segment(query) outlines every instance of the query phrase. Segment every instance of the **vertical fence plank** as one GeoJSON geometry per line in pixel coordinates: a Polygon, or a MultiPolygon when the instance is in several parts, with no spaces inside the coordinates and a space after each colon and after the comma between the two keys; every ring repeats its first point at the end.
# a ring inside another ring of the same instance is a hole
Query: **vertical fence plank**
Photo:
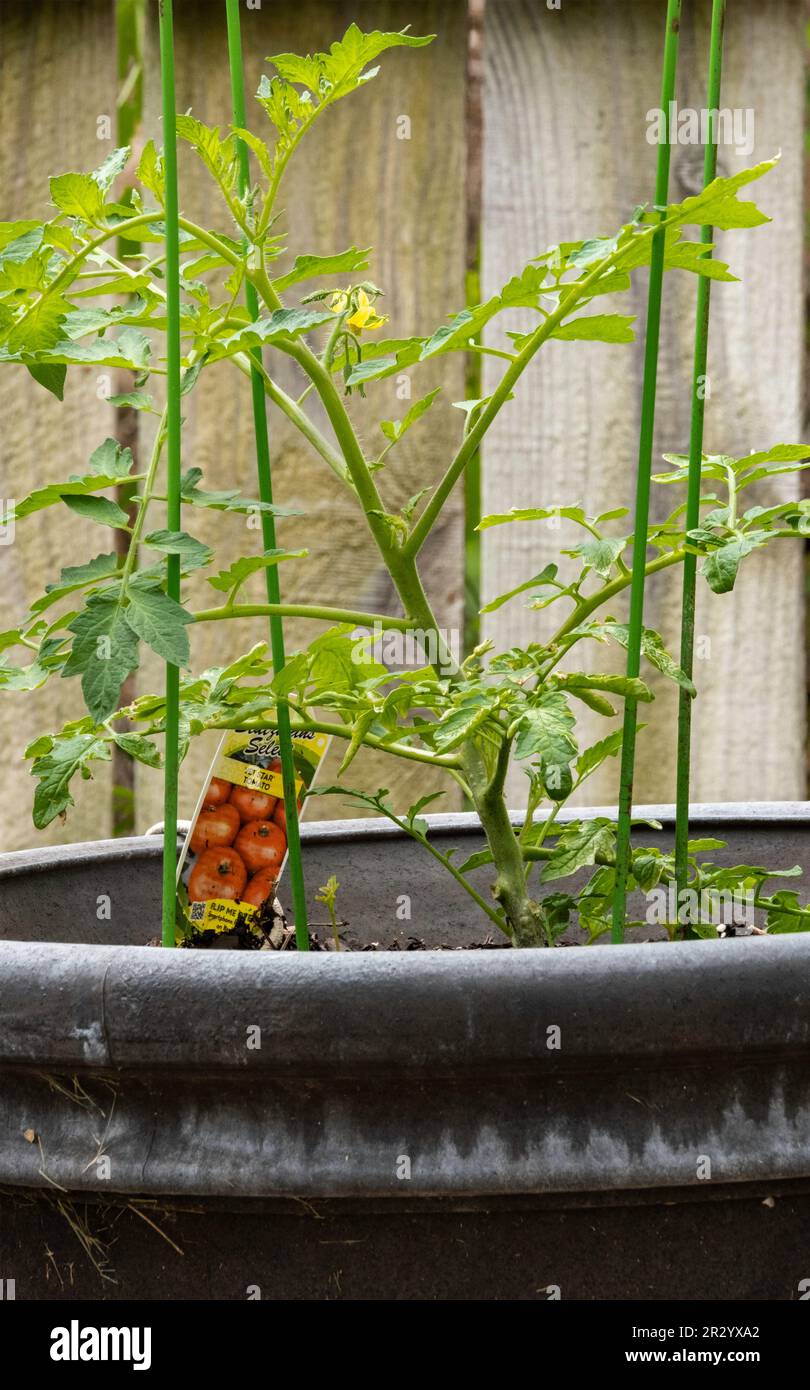
{"type": "MultiPolygon", "coordinates": [[[[610,233],[652,194],[655,150],[646,140],[646,112],[655,105],[663,7],[657,0],[586,0],[554,10],[530,0],[489,0],[485,38],[484,295],[492,294],[524,262],[558,240],[610,233]]],[[[725,175],[782,150],[782,163],[751,193],[774,221],[765,228],[720,235],[717,252],[741,278],[740,285],[718,285],[713,302],[705,450],[734,453],[801,439],[802,292],[803,11],[800,0],[774,0],[766,7],[744,3],[729,6],[722,105],[754,111],[755,145],[748,153],[721,145],[717,171],[725,175]]],[[[695,801],[793,798],[804,794],[803,598],[801,545],[783,542],[747,563],[732,595],[714,597],[700,580],[697,621],[692,795],[695,801]]],[[[484,511],[582,500],[590,512],[632,501],[643,341],[630,347],[553,343],[546,346],[488,441],[483,476],[484,511]]],[[[687,451],[689,381],[695,286],[692,276],[671,274],[666,279],[654,462],[665,451],[687,451]]],[[[485,601],[538,571],[574,538],[564,522],[562,528],[522,524],[485,531],[482,562],[485,601]]],[[[635,802],[674,799],[676,704],[675,689],[648,668],[642,673],[657,693],[638,747],[635,802]]],[[[710,5],[684,7],[678,104],[702,108],[710,5]]],[[[554,610],[533,613],[516,602],[498,611],[484,626],[501,648],[552,632],[554,610]]],[[[665,573],[648,585],[644,619],[677,651],[680,583],[665,573]]],[[[699,190],[702,150],[696,145],[673,150],[672,200],[699,190]]],[[[591,779],[582,801],[615,802],[618,771],[612,761],[591,779]]],[[[774,502],[800,495],[796,478],[776,478],[750,498],[753,502],[774,502]]],[[[582,655],[593,668],[622,670],[622,658],[588,643],[582,655]]],[[[616,308],[642,315],[645,287],[641,276],[616,308]]],[[[602,737],[612,725],[594,714],[582,720],[582,738],[602,737]]],[[[524,777],[516,772],[510,788],[515,805],[524,800],[524,777]]],[[[669,488],[653,515],[665,516],[675,500],[669,488]]],[[[626,616],[626,604],[615,603],[614,616],[626,616]]]]}
{"type": "MultiPolygon", "coordinates": [[[[79,6],[52,0],[4,0],[0,8],[0,86],[3,120],[0,148],[0,221],[49,216],[48,176],[97,167],[114,147],[116,86],[114,7],[106,0],[89,0],[79,6]]],[[[23,367],[0,367],[0,495],[6,500],[82,469],[90,454],[114,428],[113,412],[98,395],[106,391],[97,369],[70,369],[63,403],[35,384],[23,367]]],[[[23,695],[1,694],[0,719],[3,741],[3,797],[0,812],[0,849],[101,837],[111,833],[110,768],[99,762],[93,781],[73,787],[77,803],[64,824],[56,822],[45,832],[36,832],[29,818],[34,785],[20,753],[29,740],[84,712],[78,684],[54,679],[42,690],[23,695]]],[[[47,583],[58,579],[60,566],[79,563],[104,549],[111,535],[59,505],[42,511],[17,525],[12,543],[0,548],[0,621],[4,629],[15,625],[47,583]]]]}
{"type": "MultiPolygon", "coordinates": [[[[429,332],[464,302],[465,230],[464,102],[466,46],[465,0],[419,0],[405,9],[397,0],[306,0],[243,10],[242,21],[249,126],[268,139],[272,130],[253,97],[269,53],[324,49],[354,20],[364,29],[400,29],[409,22],[413,32],[439,35],[429,48],[384,54],[381,73],[368,89],[341,102],[307,140],[282,189],[282,224],[296,253],[331,253],[353,245],[374,247],[368,275],[387,292],[382,307],[392,320],[383,333],[429,332]]],[[[279,574],[284,599],[322,602],[395,612],[396,600],[357,511],[327,470],[271,407],[271,453],[277,502],[301,508],[304,517],[279,524],[280,543],[310,548],[309,559],[284,565],[279,574]]],[[[201,386],[185,399],[184,466],[201,466],[209,486],[235,485],[255,496],[255,465],[249,387],[227,363],[204,372],[201,386]]],[[[178,107],[211,124],[227,125],[230,105],[224,5],[185,0],[176,15],[178,107]]],[[[454,356],[413,378],[413,400],[442,383],[444,402],[399,446],[387,472],[388,498],[398,506],[440,476],[460,435],[461,417],[448,404],[464,396],[464,360],[454,356]]],[[[457,494],[423,555],[424,581],[445,626],[461,628],[463,595],[463,497],[457,494]]],[[[399,805],[444,783],[426,778],[422,770],[363,751],[352,769],[353,786],[390,786],[399,805]]],[[[194,667],[219,664],[266,635],[266,620],[221,624],[194,634],[194,667]]],[[[180,149],[181,204],[191,215],[231,231],[218,206],[215,186],[191,151],[180,149]]],[[[261,547],[258,530],[244,531],[245,519],[198,513],[185,521],[197,536],[216,545],[225,566],[243,549],[261,547]]],[[[352,407],[369,453],[384,442],[373,420],[403,416],[409,401],[397,399],[397,378],[369,388],[366,403],[353,396],[352,407]]],[[[184,763],[180,806],[188,805],[211,753],[211,741],[201,738],[184,763]]],[[[139,822],[159,817],[159,775],[137,768],[139,822]]],[[[285,389],[300,391],[304,384],[295,367],[275,357],[271,368],[285,389]]],[[[291,621],[285,628],[290,652],[323,629],[291,621]]],[[[184,590],[193,606],[209,605],[212,591],[198,578],[184,590]]],[[[160,139],[154,86],[147,93],[146,134],[160,139]]],[[[157,666],[147,656],[138,677],[142,690],[157,680],[157,666]]],[[[347,814],[336,798],[318,804],[318,816],[347,814]]],[[[341,751],[334,749],[324,775],[333,778],[341,751]]],[[[260,575],[249,590],[254,601],[263,601],[260,575]]],[[[458,802],[453,789],[440,805],[450,810],[458,802]]]]}

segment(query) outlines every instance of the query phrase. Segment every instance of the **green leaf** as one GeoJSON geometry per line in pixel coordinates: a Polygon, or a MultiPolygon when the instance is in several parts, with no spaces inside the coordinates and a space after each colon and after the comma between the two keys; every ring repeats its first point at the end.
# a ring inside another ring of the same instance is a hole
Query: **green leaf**
{"type": "Polygon", "coordinates": [[[575,764],[578,780],[582,781],[598,768],[607,758],[616,756],[621,750],[623,739],[623,729],[617,729],[610,734],[587,749],[582,751],[575,764]]]}
{"type": "Polygon", "coordinates": [[[165,191],[164,170],[162,154],[158,154],[153,140],[150,138],[146,143],[142,152],[137,171],[137,178],[157,199],[162,205],[164,201],[165,191]]]}
{"type": "Polygon", "coordinates": [[[190,115],[178,115],[176,119],[177,135],[194,147],[208,169],[225,192],[230,194],[236,189],[238,172],[235,142],[233,136],[220,137],[219,127],[210,127],[190,115]]]}
{"type": "Polygon", "coordinates": [[[361,250],[353,246],[345,252],[330,256],[305,255],[297,256],[290,271],[272,281],[276,292],[282,293],[297,283],[321,276],[331,276],[337,274],[358,272],[367,269],[371,247],[361,250]]]}
{"type": "Polygon", "coordinates": [[[800,904],[796,891],[780,890],[771,897],[767,910],[767,924],[768,934],[783,934],[810,931],[810,909],[800,904]]]}
{"type": "Polygon", "coordinates": [[[115,743],[124,751],[137,760],[153,768],[161,768],[162,760],[159,750],[147,737],[131,732],[116,733],[114,735],[115,743]]]}
{"type": "Polygon", "coordinates": [[[121,684],[138,664],[138,645],[135,635],[124,616],[116,595],[103,592],[90,597],[85,608],[69,625],[68,630],[74,634],[70,656],[62,671],[63,678],[81,673],[83,694],[89,711],[98,724],[117,710],[121,684]]]}
{"type": "MultiPolygon", "coordinates": [[[[697,693],[693,683],[678,666],[666,649],[660,634],[654,630],[645,628],[642,635],[641,651],[647,660],[656,668],[693,696],[697,693]]],[[[592,637],[602,640],[609,637],[627,650],[629,642],[628,625],[612,622],[585,624],[576,631],[577,636],[592,637]]]]}
{"type": "Polygon", "coordinates": [[[341,40],[332,44],[329,53],[317,53],[303,57],[289,53],[281,53],[268,59],[283,80],[307,88],[315,104],[326,104],[338,99],[372,78],[378,70],[363,72],[367,65],[384,51],[397,46],[421,47],[431,42],[434,36],[418,37],[408,34],[406,30],[399,32],[374,31],[365,34],[352,22],[341,40]]]}
{"type": "Polygon", "coordinates": [[[239,493],[237,489],[218,491],[205,491],[198,486],[203,473],[197,468],[192,468],[185,473],[181,480],[181,497],[183,502],[210,509],[245,514],[258,512],[279,516],[299,516],[303,514],[298,510],[243,497],[239,493]]]}
{"type": "Polygon", "coordinates": [[[328,309],[291,308],[275,310],[270,316],[251,323],[222,339],[217,340],[211,345],[210,357],[211,361],[255,348],[270,345],[281,340],[302,335],[328,322],[334,322],[334,313],[328,309]]]}
{"type": "Polygon", "coordinates": [[[411,426],[419,420],[427,411],[440,393],[440,387],[433,390],[412,405],[401,421],[382,421],[380,427],[387,440],[394,443],[399,441],[411,426]]]}
{"type": "Polygon", "coordinates": [[[116,339],[101,337],[85,343],[64,339],[43,350],[42,356],[49,362],[80,365],[104,365],[131,369],[140,372],[148,370],[152,348],[149,338],[143,332],[131,327],[124,327],[116,339]]]}
{"type": "Polygon", "coordinates": [[[723,230],[751,227],[764,224],[771,220],[750,201],[741,201],[736,197],[739,189],[758,179],[774,167],[778,161],[778,157],[760,163],[731,176],[715,178],[700,194],[687,198],[680,204],[668,209],[668,215],[673,212],[681,224],[700,226],[706,225],[723,230]]]}
{"type": "Polygon", "coordinates": [[[108,404],[116,408],[131,408],[142,411],[155,412],[154,398],[146,392],[141,390],[119,393],[108,398],[108,404]]]}
{"type": "Polygon", "coordinates": [[[144,540],[145,544],[163,553],[177,555],[181,558],[182,567],[186,570],[201,568],[210,563],[215,553],[210,547],[183,531],[158,530],[147,535],[144,540]]]}
{"type": "Polygon", "coordinates": [[[124,146],[116,149],[109,154],[98,168],[93,172],[92,177],[102,192],[107,192],[114,181],[127,165],[130,153],[130,146],[124,146]]]}
{"type": "Polygon", "coordinates": [[[92,175],[83,173],[68,173],[49,179],[52,203],[68,216],[76,217],[91,225],[98,225],[103,219],[103,199],[101,189],[92,175]]]}
{"type": "Polygon", "coordinates": [[[34,801],[33,820],[37,829],[44,829],[58,816],[63,815],[69,806],[75,804],[68,788],[72,778],[78,771],[86,778],[90,778],[89,763],[93,760],[108,760],[110,756],[108,745],[101,739],[91,734],[80,734],[70,737],[58,737],[53,740],[51,750],[37,757],[32,766],[32,773],[38,780],[34,801]]]}
{"type": "Polygon", "coordinates": [[[508,601],[519,594],[536,587],[553,584],[559,569],[556,564],[549,564],[540,573],[493,600],[479,611],[482,615],[496,611],[508,601]]]}
{"type": "Polygon", "coordinates": [[[630,538],[603,538],[588,539],[562,552],[574,557],[578,556],[582,558],[585,571],[592,569],[604,579],[608,579],[615,563],[626,547],[630,538]]]}
{"type": "Polygon", "coordinates": [[[123,481],[128,477],[133,465],[133,457],[130,449],[122,446],[117,440],[108,436],[99,447],[94,450],[89,459],[88,474],[123,481]]]}
{"type": "Polygon", "coordinates": [[[141,638],[165,661],[179,667],[187,667],[189,660],[189,643],[185,625],[192,621],[192,615],[160,588],[141,584],[137,578],[131,582],[128,591],[129,603],[125,611],[127,623],[134,633],[141,638]]]}
{"type": "Polygon", "coordinates": [[[632,326],[637,316],[614,315],[583,315],[571,320],[555,329],[551,334],[552,338],[571,341],[579,340],[600,341],[610,343],[630,343],[636,339],[632,326]]]}
{"type": "Polygon", "coordinates": [[[42,364],[27,364],[28,370],[35,381],[61,401],[64,399],[64,388],[67,370],[66,365],[44,363],[42,364]]]}
{"type": "Polygon", "coordinates": [[[438,750],[448,751],[457,746],[472,734],[491,714],[497,696],[475,693],[462,700],[458,706],[452,709],[435,725],[430,726],[430,731],[434,745],[438,750]]]}
{"type": "Polygon", "coordinates": [[[756,548],[766,543],[768,535],[765,531],[745,534],[726,541],[708,555],[701,569],[702,574],[713,592],[720,594],[729,592],[733,590],[739,566],[742,559],[756,548]]]}
{"type": "Polygon", "coordinates": [[[117,575],[120,565],[120,558],[114,551],[97,555],[94,559],[84,565],[62,568],[58,584],[47,585],[45,595],[30,605],[32,614],[42,612],[68,594],[117,575]]]}
{"type": "Polygon", "coordinates": [[[93,495],[76,495],[64,494],[61,500],[77,515],[97,523],[120,529],[127,529],[129,524],[127,513],[115,502],[107,498],[93,495]]]}
{"type": "Polygon", "coordinates": [[[569,875],[581,868],[597,863],[597,856],[609,856],[613,854],[615,843],[615,827],[605,818],[597,818],[583,824],[577,829],[567,830],[562,833],[540,875],[541,882],[550,882],[569,875]]]}
{"type": "Polygon", "coordinates": [[[208,583],[216,590],[227,593],[238,590],[252,574],[275,565],[285,560],[296,558],[304,558],[310,553],[306,550],[293,551],[277,548],[259,555],[242,557],[235,561],[228,569],[208,578],[208,583]]]}
{"type": "Polygon", "coordinates": [[[592,675],[580,672],[574,672],[551,678],[556,686],[578,696],[583,692],[592,691],[604,691],[626,698],[631,697],[640,702],[650,702],[655,698],[643,680],[620,675],[602,674],[592,675]]]}
{"type": "Polygon", "coordinates": [[[508,513],[488,515],[482,518],[476,529],[482,531],[498,525],[519,521],[527,521],[548,520],[554,518],[568,519],[580,524],[586,520],[584,510],[579,506],[553,506],[540,508],[512,508],[508,513]]]}
{"type": "Polygon", "coordinates": [[[542,696],[538,705],[527,711],[522,717],[514,748],[515,757],[520,760],[540,756],[546,764],[553,766],[567,766],[576,755],[577,747],[572,732],[575,725],[575,718],[564,695],[557,692],[549,692],[542,696]]]}

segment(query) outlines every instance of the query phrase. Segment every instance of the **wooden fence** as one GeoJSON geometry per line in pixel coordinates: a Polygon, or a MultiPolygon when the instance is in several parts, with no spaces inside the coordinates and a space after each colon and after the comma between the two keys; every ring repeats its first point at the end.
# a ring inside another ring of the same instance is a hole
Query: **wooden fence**
{"type": "MultiPolygon", "coordinates": [[[[483,179],[479,207],[469,162],[467,0],[256,0],[242,15],[248,89],[255,90],[267,53],[322,49],[354,19],[363,27],[437,33],[431,48],[386,54],[383,75],[366,93],[340,105],[310,143],[284,195],[293,246],[324,254],[354,244],[375,246],[372,269],[397,335],[429,331],[464,304],[469,226],[480,220],[482,293],[489,296],[552,241],[612,231],[651,195],[655,149],[646,141],[646,112],[656,104],[663,7],[659,0],[563,0],[559,10],[540,0],[488,0],[483,28],[483,179]]],[[[804,0],[735,0],[729,7],[723,103],[755,112],[755,146],[747,156],[722,146],[719,170],[726,173],[782,149],[782,162],[757,189],[757,201],[775,219],[768,227],[720,238],[720,250],[741,277],[740,285],[720,285],[713,297],[706,448],[738,453],[802,437],[804,0]]],[[[700,593],[693,789],[696,800],[787,799],[804,795],[805,688],[803,562],[798,544],[755,556],[730,597],[700,593]]],[[[643,340],[629,346],[550,344],[493,431],[482,465],[483,511],[581,500],[590,510],[633,502],[643,340]]],[[[113,0],[5,0],[0,8],[0,220],[46,212],[48,174],[97,166],[113,142],[98,138],[115,109],[115,21],[113,0]]],[[[284,542],[308,544],[312,558],[281,572],[285,597],[395,610],[393,595],[358,519],[325,470],[275,418],[272,443],[277,496],[307,515],[284,526],[284,542]]],[[[96,372],[77,371],[61,405],[18,370],[0,372],[0,492],[6,498],[79,466],[115,423],[96,372]]],[[[56,680],[42,691],[0,703],[5,765],[0,830],[1,847],[103,836],[111,829],[111,779],[102,767],[94,788],[82,787],[67,823],[39,838],[29,822],[31,783],[17,755],[28,738],[79,712],[78,692],[56,680]]],[[[188,401],[183,465],[203,468],[207,485],[252,488],[253,462],[248,389],[225,364],[188,401]]],[[[70,513],[47,510],[19,527],[13,544],[0,549],[0,602],[9,627],[59,566],[94,554],[92,528],[70,513]]],[[[178,106],[213,124],[227,124],[229,109],[224,7],[218,0],[176,0],[178,106]]],[[[417,394],[441,383],[446,404],[410,434],[390,472],[391,502],[401,502],[440,475],[458,437],[461,416],[448,405],[466,396],[465,360],[451,355],[420,376],[417,394]]],[[[656,453],[685,448],[695,283],[686,275],[667,277],[656,453]]],[[[535,573],[571,539],[566,531],[537,523],[492,529],[482,534],[482,603],[535,573]]],[[[447,629],[463,626],[464,502],[458,491],[423,555],[426,586],[447,629]]],[[[653,680],[657,697],[639,744],[638,801],[671,800],[674,792],[675,702],[672,690],[653,680]]],[[[685,5],[678,101],[700,109],[705,78],[708,3],[685,5]]],[[[421,776],[365,753],[354,766],[355,784],[391,787],[399,804],[428,789],[421,776]]],[[[209,628],[195,644],[195,667],[218,664],[264,634],[263,624],[209,628]]],[[[503,647],[542,636],[545,617],[516,603],[483,620],[483,632],[503,647]]],[[[646,620],[677,647],[679,581],[673,573],[650,586],[646,620]]],[[[192,215],[215,217],[211,182],[189,151],[181,159],[181,198],[192,215]]],[[[197,513],[194,533],[216,541],[225,564],[246,544],[243,520],[197,513]]],[[[356,410],[370,442],[378,419],[403,413],[394,380],[380,384],[356,410]]],[[[144,134],[160,139],[154,4],[148,28],[144,134]]],[[[137,768],[136,815],[140,828],[161,815],[160,775],[137,768]]],[[[687,145],[674,152],[672,194],[677,199],[699,186],[700,151],[687,145]]],[[[203,739],[184,767],[180,807],[189,807],[212,747],[203,739]]],[[[590,784],[590,801],[615,800],[616,769],[612,764],[590,784]]],[[[796,479],[776,479],[756,501],[795,496],[796,479]]],[[[162,680],[148,654],[136,678],[142,690],[162,680]]],[[[626,307],[644,318],[645,285],[639,276],[626,307]]],[[[306,639],[303,626],[289,624],[289,648],[306,639]]],[[[323,802],[318,813],[347,814],[340,805],[323,802]]],[[[264,117],[258,108],[250,123],[261,134],[264,117]]],[[[582,730],[597,737],[595,715],[582,730]]],[[[524,796],[518,774],[512,800],[524,796]]]]}

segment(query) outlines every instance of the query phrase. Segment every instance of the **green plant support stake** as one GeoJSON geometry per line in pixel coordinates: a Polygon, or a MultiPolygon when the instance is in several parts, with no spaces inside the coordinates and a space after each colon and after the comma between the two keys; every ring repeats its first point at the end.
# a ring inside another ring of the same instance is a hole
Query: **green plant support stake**
{"type": "MultiPolygon", "coordinates": [[[[653,234],[650,265],[636,496],[627,661],[626,673],[629,678],[639,677],[643,624],[643,608],[659,339],[665,248],[665,232],[653,234]]],[[[612,915],[612,942],[621,943],[624,939],[637,722],[637,703],[629,694],[625,701],[620,778],[616,856],[616,875],[612,915]]],[[[658,147],[655,206],[661,219],[665,216],[669,184],[671,103],[674,99],[681,7],[681,0],[668,0],[660,105],[664,115],[665,140],[658,147]]]]}
{"type": "MultiPolygon", "coordinates": [[[[181,527],[180,474],[181,460],[181,426],[180,403],[181,375],[179,283],[179,239],[172,0],[160,0],[159,19],[165,183],[165,224],[167,319],[167,529],[178,532],[181,527]]],[[[166,705],[164,783],[164,825],[162,923],[162,943],[165,948],[175,946],[175,926],[179,744],[179,667],[166,663],[166,705]]],[[[168,555],[167,562],[169,596],[180,601],[180,556],[168,555]]]]}
{"type": "MultiPolygon", "coordinates": [[[[289,707],[280,699],[277,703],[277,714],[284,795],[290,875],[297,949],[302,952],[310,948],[302,864],[289,707]]],[[[259,495],[261,502],[271,504],[273,500],[265,390],[260,372],[252,365],[251,384],[259,495]]],[[[226,0],[227,28],[234,126],[246,128],[246,115],[240,22],[238,0],[226,0]]],[[[269,620],[273,669],[277,674],[285,665],[283,623],[280,616],[274,614],[269,620]]],[[[237,140],[240,192],[244,196],[250,184],[248,151],[243,141],[237,140]]],[[[265,572],[268,604],[279,604],[281,600],[277,566],[269,566],[265,572]]],[[[272,513],[262,511],[262,540],[266,550],[276,548],[275,520],[272,513]]],[[[246,305],[253,321],[259,316],[258,297],[253,283],[247,280],[245,290],[246,305]]],[[[249,354],[261,364],[261,349],[256,348],[249,354]]]]}
{"type": "MultiPolygon", "coordinates": [[[[711,281],[708,276],[698,276],[692,388],[688,485],[685,526],[687,532],[699,525],[701,476],[711,281]]],[[[692,697],[681,688],[679,695],[676,796],[675,871],[678,905],[687,886],[687,852],[689,832],[690,773],[692,697]]],[[[719,108],[726,0],[713,0],[707,96],[707,108],[710,122],[704,154],[703,186],[710,184],[716,176],[717,155],[715,114],[719,108]]],[[[695,554],[687,553],[684,558],[680,658],[681,669],[691,678],[693,673],[696,575],[697,559],[695,554]]],[[[700,242],[707,246],[706,256],[711,257],[712,227],[704,224],[700,229],[700,242]]],[[[687,925],[683,934],[693,935],[687,925]]]]}

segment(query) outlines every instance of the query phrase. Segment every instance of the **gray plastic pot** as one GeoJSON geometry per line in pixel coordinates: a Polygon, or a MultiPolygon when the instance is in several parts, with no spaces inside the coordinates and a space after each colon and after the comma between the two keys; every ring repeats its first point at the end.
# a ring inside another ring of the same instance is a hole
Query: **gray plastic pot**
{"type": "MultiPolygon", "coordinates": [[[[304,1298],[667,1298],[796,1299],[810,1271],[806,1236],[810,1205],[810,936],[545,951],[357,952],[336,954],[169,952],[143,948],[159,923],[160,841],[139,839],[8,855],[0,863],[0,1267],[23,1298],[304,1298]],[[87,1240],[100,1271],[75,1243],[87,1240]]],[[[305,826],[305,872],[312,892],[334,871],[343,885],[341,909],[358,937],[388,943],[415,935],[460,945],[488,935],[439,865],[386,825],[352,822],[305,826]]],[[[694,829],[728,840],[727,859],[810,868],[807,806],[698,808],[694,829]]],[[[434,817],[432,835],[466,855],[480,846],[480,830],[472,817],[434,817]]],[[[662,844],[672,833],[666,809],[657,808],[665,829],[645,836],[662,844]]]]}

